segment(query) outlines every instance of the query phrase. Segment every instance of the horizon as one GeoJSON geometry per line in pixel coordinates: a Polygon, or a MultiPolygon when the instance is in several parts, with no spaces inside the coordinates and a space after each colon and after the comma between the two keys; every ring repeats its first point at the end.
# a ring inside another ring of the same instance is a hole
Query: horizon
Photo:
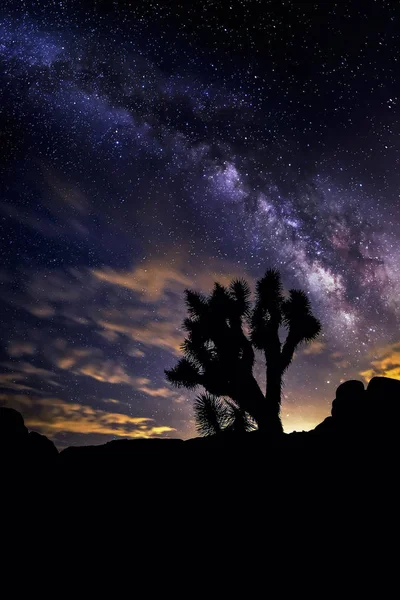
{"type": "MultiPolygon", "coordinates": [[[[387,4],[351,1],[345,11],[318,1],[314,8],[289,2],[281,6],[252,8],[233,0],[227,10],[195,3],[189,8],[137,2],[134,8],[103,0],[54,4],[45,0],[38,6],[19,6],[7,1],[0,6],[2,109],[0,115],[3,149],[0,171],[2,221],[0,283],[1,338],[0,343],[0,406],[12,406],[23,414],[27,427],[51,438],[58,447],[98,444],[125,437],[195,437],[193,401],[198,392],[172,388],[163,373],[177,362],[184,337],[185,288],[209,294],[215,281],[226,284],[234,277],[245,277],[254,293],[255,283],[269,267],[279,269],[285,289],[304,289],[324,329],[316,341],[299,348],[284,380],[281,417],[286,433],[312,429],[328,415],[337,386],[347,379],[359,379],[366,385],[375,374],[400,379],[400,251],[398,110],[399,42],[396,23],[400,10],[387,4]]],[[[255,364],[255,376],[264,390],[265,376],[260,360],[255,364]]]]}

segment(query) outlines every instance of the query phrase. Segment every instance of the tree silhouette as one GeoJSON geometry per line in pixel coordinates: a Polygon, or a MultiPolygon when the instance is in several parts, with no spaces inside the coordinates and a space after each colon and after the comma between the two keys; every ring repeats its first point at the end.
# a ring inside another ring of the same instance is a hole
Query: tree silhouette
{"type": "Polygon", "coordinates": [[[266,399],[279,414],[280,409],[283,375],[292,361],[295,350],[302,343],[309,343],[318,337],[321,329],[320,322],[312,315],[310,303],[304,291],[293,289],[289,291],[289,296],[284,298],[280,275],[278,271],[272,269],[267,271],[263,278],[257,282],[256,301],[251,317],[251,340],[255,348],[264,352],[266,367],[266,399]],[[282,328],[286,329],[286,336],[283,343],[280,338],[280,332],[282,328]]]}
{"type": "Polygon", "coordinates": [[[200,385],[210,394],[199,396],[194,407],[199,431],[203,434],[218,433],[227,428],[239,431],[241,417],[243,430],[249,427],[248,415],[256,422],[259,429],[270,434],[282,433],[280,414],[282,378],[293,357],[294,351],[300,343],[310,341],[319,335],[320,327],[318,320],[312,315],[310,306],[304,291],[290,290],[288,299],[284,297],[279,272],[270,269],[257,284],[255,307],[251,307],[249,285],[243,280],[234,280],[228,288],[215,283],[212,293],[207,297],[191,290],[185,291],[188,316],[183,325],[187,334],[182,347],[184,355],[174,368],[166,371],[167,379],[176,386],[194,389],[200,385]],[[266,363],[267,384],[266,395],[262,392],[253,374],[254,358],[254,348],[262,350],[266,363]],[[279,334],[282,327],[288,329],[284,344],[280,342],[279,334]],[[250,324],[250,340],[245,333],[244,326],[250,324]]]}

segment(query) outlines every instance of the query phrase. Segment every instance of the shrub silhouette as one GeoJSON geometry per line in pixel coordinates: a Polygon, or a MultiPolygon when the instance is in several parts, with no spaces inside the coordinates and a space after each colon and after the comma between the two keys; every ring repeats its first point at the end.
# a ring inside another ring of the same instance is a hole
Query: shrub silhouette
{"type": "Polygon", "coordinates": [[[199,434],[205,436],[221,434],[227,424],[227,407],[223,399],[206,393],[200,395],[195,399],[194,408],[196,423],[196,427],[199,434]]]}
{"type": "Polygon", "coordinates": [[[312,314],[310,305],[305,293],[299,290],[290,290],[287,299],[283,294],[280,276],[276,270],[268,270],[265,275],[257,284],[255,306],[251,306],[249,285],[243,280],[233,280],[228,288],[215,283],[212,292],[208,297],[191,290],[184,291],[188,315],[183,325],[187,335],[182,346],[183,356],[174,368],[165,371],[168,381],[176,386],[191,389],[202,386],[209,394],[197,397],[195,408],[198,431],[204,435],[217,434],[229,427],[232,431],[247,430],[252,426],[249,417],[255,421],[259,429],[273,436],[282,432],[280,417],[281,391],[283,376],[292,360],[295,351],[300,343],[313,341],[320,332],[320,323],[312,314]],[[266,394],[262,392],[253,372],[255,349],[261,350],[264,355],[267,379],[266,394]],[[285,341],[281,342],[279,335],[281,328],[288,330],[285,341]],[[244,326],[250,325],[250,338],[245,334],[244,326]]]}

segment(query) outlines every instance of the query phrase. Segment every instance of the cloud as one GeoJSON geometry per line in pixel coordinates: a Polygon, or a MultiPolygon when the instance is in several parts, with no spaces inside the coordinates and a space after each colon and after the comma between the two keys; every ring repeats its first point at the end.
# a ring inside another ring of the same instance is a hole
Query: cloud
{"type": "Polygon", "coordinates": [[[183,334],[180,330],[180,320],[163,320],[159,321],[154,319],[154,313],[149,313],[149,317],[153,317],[153,319],[142,323],[129,323],[122,321],[124,314],[119,315],[120,321],[103,319],[98,321],[98,325],[102,326],[106,330],[119,333],[128,337],[134,341],[151,347],[155,347],[172,352],[178,356],[181,352],[180,348],[183,341],[183,334]]]}
{"type": "MultiPolygon", "coordinates": [[[[177,259],[171,258],[162,261],[149,260],[136,267],[126,270],[114,270],[108,267],[104,267],[93,270],[78,269],[56,270],[36,274],[27,280],[26,293],[19,300],[19,305],[32,314],[43,319],[68,320],[88,328],[112,344],[123,341],[124,336],[139,345],[163,350],[179,356],[184,336],[180,328],[186,314],[183,292],[186,287],[209,293],[215,281],[227,286],[234,277],[242,277],[246,274],[234,265],[223,265],[213,261],[206,267],[193,265],[189,276],[187,267],[182,267],[177,259]],[[132,291],[134,295],[126,294],[127,290],[132,291]]],[[[134,350],[134,356],[140,357],[143,348],[134,350]]],[[[127,355],[132,357],[132,350],[128,350],[127,355]]],[[[17,301],[14,295],[12,299],[13,305],[17,301]]],[[[253,284],[252,278],[246,278],[253,284]]]]}
{"type": "Polygon", "coordinates": [[[119,338],[119,334],[116,332],[112,330],[103,329],[97,332],[97,333],[105,339],[110,343],[115,343],[119,338]]]}
{"type": "Polygon", "coordinates": [[[81,214],[87,214],[89,211],[89,204],[84,193],[80,190],[78,186],[72,185],[68,182],[61,179],[54,173],[48,171],[45,177],[48,184],[52,192],[46,204],[47,208],[59,217],[60,211],[64,209],[65,214],[70,218],[71,212],[75,211],[81,214]]]}
{"type": "Polygon", "coordinates": [[[20,357],[26,355],[33,355],[35,352],[35,345],[29,342],[23,341],[12,341],[8,347],[8,352],[9,356],[15,358],[20,357]]]}
{"type": "Polygon", "coordinates": [[[26,376],[21,373],[10,372],[12,373],[0,373],[0,389],[6,389],[18,391],[28,391],[37,392],[38,390],[29,385],[22,382],[26,381],[26,376]]]}
{"type": "Polygon", "coordinates": [[[163,387],[155,388],[151,387],[151,381],[147,378],[136,378],[136,389],[150,396],[154,397],[158,397],[169,398],[172,396],[176,396],[178,394],[169,388],[163,387]]]}
{"type": "Polygon", "coordinates": [[[70,348],[65,341],[59,338],[54,342],[53,346],[50,350],[50,356],[56,366],[60,369],[69,371],[76,375],[86,376],[94,379],[100,382],[110,384],[123,384],[128,385],[137,391],[152,397],[160,397],[174,399],[179,394],[172,389],[165,387],[153,387],[150,379],[143,377],[137,377],[129,374],[123,366],[110,359],[104,359],[103,352],[97,348],[70,348]]]}
{"type": "MultiPolygon", "coordinates": [[[[11,372],[0,373],[0,388],[18,391],[37,393],[43,393],[43,384],[50,386],[47,393],[52,394],[51,386],[63,387],[55,380],[60,371],[65,371],[74,375],[91,378],[101,383],[115,385],[125,385],[138,392],[154,398],[165,398],[174,401],[178,396],[178,392],[171,388],[155,385],[146,377],[141,377],[130,373],[125,364],[120,364],[111,359],[106,359],[102,350],[93,347],[81,348],[70,347],[64,339],[58,338],[46,345],[44,350],[46,358],[55,366],[54,370],[43,369],[27,362],[5,362],[0,365],[11,372]]],[[[119,400],[107,400],[111,403],[117,403],[119,400]]]]}
{"type": "Polygon", "coordinates": [[[308,355],[313,355],[320,354],[324,351],[326,347],[326,343],[318,340],[315,340],[311,342],[311,343],[304,347],[303,354],[308,355]]]}
{"type": "Polygon", "coordinates": [[[68,371],[76,375],[87,376],[104,383],[134,385],[135,378],[128,374],[123,366],[110,359],[105,359],[102,351],[97,348],[72,348],[68,346],[65,340],[58,338],[48,350],[48,359],[59,369],[68,371]]]}
{"type": "Polygon", "coordinates": [[[155,302],[163,298],[167,290],[173,292],[192,285],[192,279],[185,275],[180,271],[166,264],[151,263],[134,268],[130,271],[119,271],[109,268],[96,269],[92,271],[93,276],[103,282],[123,287],[139,294],[146,300],[150,302],[155,302]]]}
{"type": "Polygon", "coordinates": [[[113,384],[125,384],[132,385],[134,380],[129,374],[127,374],[121,366],[116,364],[110,360],[100,361],[96,363],[89,363],[84,365],[74,372],[78,374],[85,375],[98,381],[113,384]]]}
{"type": "Polygon", "coordinates": [[[136,348],[131,348],[133,349],[128,349],[127,352],[128,356],[134,357],[137,358],[141,358],[145,357],[145,353],[143,351],[136,348]]]}
{"type": "Polygon", "coordinates": [[[40,317],[45,318],[58,314],[71,314],[81,317],[85,304],[89,299],[92,303],[96,296],[98,289],[95,280],[86,269],[69,268],[64,270],[56,269],[37,272],[32,276],[27,274],[26,292],[23,294],[21,304],[26,310],[40,317]]]}
{"type": "Polygon", "coordinates": [[[348,369],[351,367],[351,363],[350,361],[346,359],[343,359],[339,361],[334,362],[335,366],[341,369],[348,369]]]}
{"type": "MultiPolygon", "coordinates": [[[[223,285],[229,285],[232,279],[245,276],[242,270],[233,265],[222,265],[210,263],[207,267],[198,269],[193,267],[189,276],[175,258],[170,261],[158,262],[154,260],[146,262],[129,270],[116,270],[106,267],[92,270],[92,274],[98,280],[116,286],[122,287],[137,293],[146,302],[156,303],[171,294],[181,295],[185,288],[195,288],[208,293],[216,281],[223,285]]],[[[252,278],[246,277],[251,283],[252,278]]]]}
{"type": "MultiPolygon", "coordinates": [[[[50,370],[34,366],[30,363],[25,362],[17,363],[17,369],[28,375],[34,376],[47,379],[53,377],[54,373],[50,370]]],[[[8,365],[14,366],[14,363],[8,363],[8,365]]]]}
{"type": "Polygon", "coordinates": [[[52,316],[55,315],[55,309],[51,306],[49,304],[43,303],[42,304],[34,305],[30,305],[26,307],[27,309],[31,314],[40,318],[47,318],[52,316]]]}
{"type": "Polygon", "coordinates": [[[400,342],[395,343],[375,350],[373,360],[371,360],[369,368],[365,369],[359,373],[367,382],[374,376],[381,376],[388,377],[400,380],[400,342]]]}
{"type": "Polygon", "coordinates": [[[21,410],[24,407],[32,407],[33,402],[32,397],[27,395],[19,394],[0,393],[0,405],[8,406],[17,410],[21,410]]]}
{"type": "Polygon", "coordinates": [[[68,348],[65,346],[61,349],[63,353],[60,355],[55,355],[53,359],[54,364],[59,368],[65,370],[69,370],[76,366],[80,362],[84,359],[86,359],[91,356],[93,350],[85,348],[68,348]]]}
{"type": "Polygon", "coordinates": [[[130,438],[145,438],[158,437],[177,430],[171,426],[154,424],[154,419],[145,417],[134,417],[121,413],[108,412],[77,403],[70,403],[57,398],[29,398],[23,395],[5,394],[0,394],[0,403],[22,411],[25,418],[25,424],[29,429],[38,430],[51,438],[60,433],[99,434],[130,438]]]}
{"type": "Polygon", "coordinates": [[[26,362],[5,362],[0,365],[9,372],[0,373],[0,389],[7,389],[19,391],[39,392],[36,387],[42,388],[44,383],[49,386],[58,386],[58,383],[53,380],[54,373],[46,369],[40,368],[26,362]]]}

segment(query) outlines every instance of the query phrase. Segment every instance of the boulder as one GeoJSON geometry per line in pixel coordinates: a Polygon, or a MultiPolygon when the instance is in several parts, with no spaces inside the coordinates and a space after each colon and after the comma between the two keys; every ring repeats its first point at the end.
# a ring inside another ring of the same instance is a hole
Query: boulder
{"type": "Polygon", "coordinates": [[[4,447],[9,445],[16,446],[27,443],[28,431],[24,424],[24,420],[21,414],[14,409],[6,407],[0,407],[0,445],[4,447]]]}
{"type": "Polygon", "coordinates": [[[358,380],[349,380],[339,385],[336,391],[336,397],[332,404],[331,414],[337,426],[345,428],[353,427],[359,422],[365,408],[364,404],[365,396],[364,384],[358,380]]]}
{"type": "MultiPolygon", "coordinates": [[[[365,437],[382,439],[397,428],[400,417],[400,381],[383,377],[373,377],[365,390],[362,382],[357,380],[346,381],[337,388],[336,397],[332,404],[332,421],[333,429],[340,435],[350,436],[354,438],[365,437]]],[[[329,432],[329,427],[319,427],[320,432],[329,432]]]]}
{"type": "Polygon", "coordinates": [[[44,435],[31,431],[28,436],[28,447],[30,458],[30,460],[41,462],[47,462],[52,461],[56,459],[58,455],[58,451],[56,447],[53,442],[44,435]]]}
{"type": "Polygon", "coordinates": [[[371,427],[382,429],[386,431],[397,431],[400,415],[400,381],[395,379],[384,377],[373,377],[370,381],[367,387],[366,394],[368,415],[371,423],[371,427]]]}
{"type": "Polygon", "coordinates": [[[397,404],[400,400],[400,381],[396,379],[384,377],[373,377],[370,381],[367,387],[367,393],[369,397],[379,399],[385,398],[389,401],[397,404]]]}
{"type": "Polygon", "coordinates": [[[29,432],[24,423],[24,419],[20,413],[12,408],[4,407],[0,407],[0,458],[3,459],[5,466],[11,466],[17,464],[21,467],[25,466],[26,468],[47,466],[58,457],[58,452],[53,442],[45,436],[35,432],[29,432]]]}

